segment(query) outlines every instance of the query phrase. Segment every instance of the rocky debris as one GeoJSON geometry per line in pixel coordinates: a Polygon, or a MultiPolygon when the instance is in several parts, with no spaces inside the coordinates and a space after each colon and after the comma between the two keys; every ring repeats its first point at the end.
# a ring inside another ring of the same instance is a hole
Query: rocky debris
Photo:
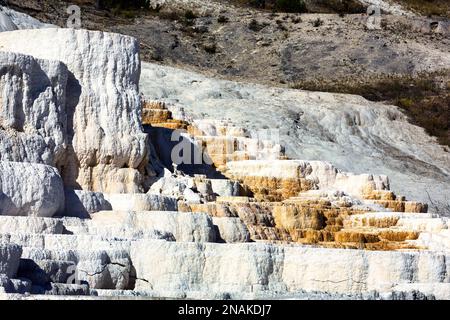
{"type": "Polygon", "coordinates": [[[31,290],[31,294],[35,295],[50,296],[62,297],[67,296],[76,296],[78,300],[80,296],[85,296],[89,295],[90,291],[88,284],[80,284],[82,285],[74,284],[52,283],[44,286],[32,286],[31,290]]]}
{"type": "Polygon", "coordinates": [[[3,51],[12,51],[32,55],[37,58],[62,61],[66,66],[69,72],[66,106],[68,123],[67,128],[68,139],[71,143],[66,155],[66,162],[61,171],[66,186],[76,189],[81,187],[86,190],[104,192],[130,193],[143,191],[145,169],[148,159],[147,140],[140,123],[140,101],[138,90],[140,63],[137,39],[121,35],[81,30],[51,28],[53,29],[21,30],[0,33],[0,45],[3,51]],[[65,49],[63,50],[49,50],[50,47],[65,49]]]}
{"type": "Polygon", "coordinates": [[[63,183],[58,171],[54,168],[49,166],[37,164],[31,164],[16,162],[0,161],[0,215],[25,216],[31,216],[50,217],[64,210],[64,192],[63,183]]]}
{"type": "MultiPolygon", "coordinates": [[[[387,1],[382,1],[381,26],[380,30],[372,30],[368,29],[368,14],[315,14],[275,13],[238,7],[209,0],[201,1],[200,9],[192,27],[186,27],[183,22],[183,17],[176,19],[169,19],[163,14],[147,16],[143,15],[124,23],[107,26],[108,30],[134,36],[141,40],[144,60],[204,73],[219,78],[237,81],[256,82],[273,86],[288,86],[295,82],[310,81],[325,79],[342,84],[372,83],[377,77],[388,78],[393,74],[413,75],[420,70],[446,70],[446,66],[437,60],[445,54],[448,43],[444,33],[435,37],[429,34],[415,31],[410,27],[421,21],[428,24],[436,19],[414,15],[399,6],[386,5],[387,1]],[[202,11],[208,5],[217,6],[225,6],[224,11],[215,10],[202,16],[202,11]],[[216,49],[213,55],[202,48],[214,44],[216,49]],[[209,32],[202,33],[194,32],[206,24],[209,32]],[[250,27],[253,20],[260,31],[254,31],[250,27]],[[314,21],[318,20],[324,22],[318,27],[314,27],[314,21]]],[[[189,1],[185,5],[186,9],[191,6],[189,1]]],[[[93,28],[105,28],[99,25],[93,28]]]]}
{"type": "Polygon", "coordinates": [[[40,286],[44,286],[52,282],[55,283],[66,283],[71,274],[70,269],[76,265],[72,262],[67,261],[47,260],[42,260],[34,261],[30,259],[21,259],[18,271],[18,276],[25,278],[31,281],[33,285],[40,286]]]}

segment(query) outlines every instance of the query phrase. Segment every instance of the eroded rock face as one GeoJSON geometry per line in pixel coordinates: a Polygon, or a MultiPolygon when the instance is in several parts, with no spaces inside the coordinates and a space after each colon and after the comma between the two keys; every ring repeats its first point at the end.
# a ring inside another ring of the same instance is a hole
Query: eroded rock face
{"type": "Polygon", "coordinates": [[[3,274],[7,277],[12,278],[16,276],[19,265],[19,260],[22,253],[22,249],[19,245],[5,244],[0,243],[0,275],[3,274]]]}
{"type": "Polygon", "coordinates": [[[448,275],[439,276],[438,270],[445,270],[448,266],[446,254],[436,255],[425,252],[380,252],[353,250],[310,248],[295,246],[281,246],[262,244],[214,244],[170,243],[162,241],[153,241],[151,245],[143,241],[132,248],[131,255],[139,279],[146,279],[136,281],[136,289],[152,288],[153,290],[194,291],[209,292],[209,296],[221,293],[228,293],[233,297],[242,297],[251,292],[251,296],[266,296],[272,292],[292,294],[301,290],[312,291],[316,290],[331,293],[362,293],[371,291],[388,292],[398,284],[421,283],[448,283],[448,275]],[[161,255],[165,259],[154,259],[161,255]],[[227,264],[227,268],[220,267],[227,264]]]}
{"type": "Polygon", "coordinates": [[[7,31],[11,31],[19,29],[27,29],[48,28],[57,27],[50,24],[43,23],[36,19],[28,15],[21,12],[16,11],[4,6],[0,6],[0,14],[2,23],[0,25],[0,32],[7,31]]]}
{"type": "Polygon", "coordinates": [[[64,216],[69,216],[83,218],[89,218],[90,214],[101,211],[108,210],[112,210],[111,204],[107,201],[102,193],[80,190],[72,190],[68,189],[70,190],[65,190],[65,207],[64,216]]]}
{"type": "Polygon", "coordinates": [[[331,189],[343,191],[351,195],[362,197],[364,194],[369,193],[373,190],[382,190],[389,189],[389,181],[386,176],[365,174],[363,175],[358,175],[342,172],[337,169],[329,163],[318,161],[286,160],[252,160],[248,161],[231,161],[226,164],[225,175],[240,182],[252,191],[257,199],[268,199],[272,201],[280,201],[296,195],[300,192],[317,189],[331,189]]]}
{"type": "Polygon", "coordinates": [[[58,172],[55,168],[45,165],[14,162],[0,161],[0,215],[27,216],[50,217],[64,210],[64,190],[62,180],[58,172]]]}
{"type": "Polygon", "coordinates": [[[69,70],[67,98],[66,103],[69,148],[65,165],[61,170],[66,186],[88,190],[106,192],[130,193],[142,191],[148,154],[145,135],[140,124],[140,99],[138,93],[140,69],[138,40],[117,34],[80,30],[51,28],[35,30],[20,30],[12,32],[0,33],[0,45],[3,51],[13,51],[32,55],[37,58],[62,61],[69,70]]]}
{"type": "Polygon", "coordinates": [[[105,210],[128,211],[177,211],[178,208],[176,199],[175,198],[157,194],[150,194],[105,194],[104,196],[107,201],[111,204],[111,209],[105,209],[105,210]]]}
{"type": "Polygon", "coordinates": [[[67,115],[65,106],[66,98],[66,84],[69,73],[65,65],[58,61],[38,59],[30,56],[17,53],[0,52],[0,161],[8,161],[42,163],[60,168],[64,165],[67,139],[67,115]]]}
{"type": "Polygon", "coordinates": [[[15,216],[0,216],[0,234],[3,234],[23,236],[24,239],[30,234],[36,235],[53,234],[62,234],[64,229],[63,222],[59,219],[50,218],[15,216]]]}
{"type": "Polygon", "coordinates": [[[9,16],[3,11],[3,7],[0,7],[0,32],[17,30],[18,28],[9,16]]]}
{"type": "Polygon", "coordinates": [[[220,238],[224,241],[229,243],[250,242],[250,234],[247,228],[240,218],[220,217],[214,217],[212,222],[218,227],[220,238]]]}
{"type": "Polygon", "coordinates": [[[166,102],[174,115],[175,113],[169,104],[174,103],[183,107],[186,119],[190,117],[196,120],[214,119],[231,122],[242,128],[257,131],[266,128],[279,130],[279,139],[286,151],[286,155],[292,159],[317,160],[329,161],[336,167],[348,172],[386,174],[390,179],[390,185],[393,190],[411,199],[428,202],[427,190],[433,201],[443,201],[449,189],[449,154],[435,140],[419,128],[408,123],[406,118],[396,107],[370,102],[358,96],[291,90],[213,79],[200,74],[158,65],[142,63],[141,90],[148,99],[166,102]]]}
{"type": "Polygon", "coordinates": [[[105,211],[94,214],[89,228],[109,230],[111,236],[125,232],[143,233],[147,230],[158,230],[162,232],[169,233],[173,235],[176,241],[185,242],[212,242],[216,241],[217,235],[211,219],[209,216],[203,213],[163,212],[131,212],[105,211]]]}

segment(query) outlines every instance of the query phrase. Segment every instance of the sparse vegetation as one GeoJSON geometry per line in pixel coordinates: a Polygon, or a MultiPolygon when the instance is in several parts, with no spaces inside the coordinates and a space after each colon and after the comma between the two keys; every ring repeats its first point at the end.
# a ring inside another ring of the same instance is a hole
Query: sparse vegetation
{"type": "Polygon", "coordinates": [[[443,17],[450,18],[450,1],[446,0],[396,0],[406,8],[427,16],[438,16],[443,17]]]}
{"type": "Polygon", "coordinates": [[[292,23],[297,24],[302,22],[302,21],[301,17],[297,16],[292,16],[291,19],[292,23]]]}
{"type": "Polygon", "coordinates": [[[360,95],[371,101],[384,101],[399,106],[409,118],[411,123],[415,124],[424,128],[429,134],[438,138],[440,144],[450,146],[450,91],[448,87],[443,88],[437,83],[436,78],[440,75],[426,73],[415,76],[396,76],[380,78],[372,82],[361,83],[357,83],[350,81],[335,81],[323,79],[307,82],[298,82],[291,87],[306,90],[354,94],[360,95]]]}
{"type": "Polygon", "coordinates": [[[259,32],[260,31],[267,26],[267,23],[259,23],[257,20],[253,19],[252,19],[248,25],[249,29],[255,32],[259,32]]]}
{"type": "Polygon", "coordinates": [[[366,7],[357,0],[316,0],[312,1],[298,0],[229,0],[234,3],[243,6],[250,6],[254,8],[269,10],[280,12],[301,13],[334,13],[345,14],[362,13],[366,12],[366,7]]]}
{"type": "Polygon", "coordinates": [[[317,28],[318,27],[322,26],[324,22],[323,21],[322,19],[318,18],[314,20],[311,23],[313,26],[317,28]]]}
{"type": "Polygon", "coordinates": [[[193,20],[197,18],[197,15],[191,10],[187,10],[184,15],[185,19],[189,20],[193,20]]]}
{"type": "Polygon", "coordinates": [[[367,7],[356,0],[314,0],[315,6],[309,10],[311,12],[322,13],[337,13],[340,15],[349,14],[366,13],[367,7]]]}
{"type": "Polygon", "coordinates": [[[204,44],[203,47],[206,52],[211,54],[215,54],[217,50],[217,46],[215,42],[209,42],[211,43],[204,44]]]}
{"type": "MultiPolygon", "coordinates": [[[[139,11],[144,9],[146,10],[150,9],[150,5],[151,1],[149,0],[99,0],[96,5],[98,9],[102,9],[111,10],[112,15],[118,16],[129,19],[135,18],[138,15],[139,11]]],[[[159,7],[155,9],[159,9],[159,7]]]]}
{"type": "Polygon", "coordinates": [[[227,23],[229,22],[229,18],[225,16],[222,15],[218,17],[218,22],[221,23],[227,23]]]}
{"type": "Polygon", "coordinates": [[[276,20],[277,27],[281,30],[284,31],[288,31],[288,28],[284,25],[282,20],[276,20]]]}

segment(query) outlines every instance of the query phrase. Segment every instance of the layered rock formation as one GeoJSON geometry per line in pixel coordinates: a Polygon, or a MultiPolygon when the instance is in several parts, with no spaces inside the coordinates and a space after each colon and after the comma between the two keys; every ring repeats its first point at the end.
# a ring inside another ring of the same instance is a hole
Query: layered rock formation
{"type": "Polygon", "coordinates": [[[279,143],[267,137],[252,136],[248,129],[229,120],[207,120],[187,114],[180,103],[147,100],[142,103],[138,91],[140,68],[138,45],[135,39],[119,35],[81,30],[49,29],[45,30],[22,30],[0,33],[0,68],[1,72],[0,165],[0,299],[41,299],[50,295],[80,297],[201,298],[293,298],[318,296],[324,298],[450,298],[449,258],[450,246],[449,219],[427,212],[426,204],[407,200],[390,189],[392,181],[382,174],[355,174],[339,170],[329,162],[288,159],[279,143]],[[171,140],[175,129],[184,130],[178,135],[188,141],[187,147],[201,151],[201,164],[177,164],[170,155],[179,142],[171,140]]]}
{"type": "Polygon", "coordinates": [[[444,202],[450,191],[450,154],[422,129],[408,123],[406,117],[397,107],[368,101],[358,96],[284,89],[253,84],[219,80],[199,74],[178,69],[149,63],[142,63],[141,90],[150,100],[158,100],[175,106],[169,106],[174,115],[178,113],[178,106],[182,106],[186,120],[230,123],[255,134],[269,132],[273,130],[277,133],[275,143],[281,143],[290,159],[321,160],[331,163],[338,168],[346,172],[382,174],[389,176],[391,188],[411,199],[422,201],[444,202]]]}
{"type": "Polygon", "coordinates": [[[44,165],[15,162],[0,161],[0,215],[25,216],[33,216],[50,217],[57,213],[62,213],[64,209],[64,189],[62,180],[58,172],[55,168],[44,165]]]}
{"type": "Polygon", "coordinates": [[[69,72],[62,62],[39,59],[26,55],[16,53],[0,52],[1,73],[0,86],[1,93],[0,126],[0,160],[39,163],[45,164],[60,168],[65,163],[65,151],[67,144],[66,87],[69,72]]]}
{"type": "Polygon", "coordinates": [[[148,153],[145,136],[140,123],[140,102],[138,92],[140,65],[137,40],[121,35],[80,30],[52,28],[54,29],[24,30],[0,33],[0,48],[4,51],[11,51],[32,55],[36,58],[61,61],[68,67],[66,102],[57,104],[66,114],[60,111],[58,115],[67,119],[67,145],[65,164],[60,166],[61,172],[67,186],[94,191],[111,192],[136,192],[144,190],[144,177],[148,153]]]}

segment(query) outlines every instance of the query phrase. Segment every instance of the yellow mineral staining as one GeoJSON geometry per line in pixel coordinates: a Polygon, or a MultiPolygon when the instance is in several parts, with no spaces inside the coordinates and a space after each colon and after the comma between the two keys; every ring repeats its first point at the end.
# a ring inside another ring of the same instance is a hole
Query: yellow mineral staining
{"type": "Polygon", "coordinates": [[[311,190],[311,181],[301,178],[283,178],[260,176],[235,176],[229,175],[230,179],[239,181],[243,186],[251,192],[257,201],[265,201],[272,202],[281,201],[297,195],[303,191],[311,190]]]}
{"type": "Polygon", "coordinates": [[[388,228],[396,225],[400,218],[398,217],[385,217],[381,218],[371,217],[364,217],[364,215],[359,215],[356,217],[352,217],[351,221],[350,219],[349,219],[344,222],[344,227],[348,228],[355,227],[363,226],[381,228],[388,228]]]}
{"type": "Polygon", "coordinates": [[[419,237],[419,233],[415,231],[391,230],[384,230],[379,233],[379,235],[380,239],[390,241],[395,241],[399,242],[409,240],[415,240],[419,237]]]}
{"type": "MultiPolygon", "coordinates": [[[[241,189],[240,196],[213,196],[205,198],[205,203],[189,203],[179,199],[178,207],[179,211],[192,212],[204,212],[213,217],[239,217],[247,227],[253,241],[279,242],[295,242],[311,245],[335,248],[378,250],[398,250],[419,249],[414,241],[419,238],[419,232],[412,227],[400,225],[401,218],[427,212],[427,204],[409,201],[389,190],[377,190],[381,187],[370,179],[366,185],[362,185],[359,198],[364,205],[356,206],[343,195],[329,195],[318,190],[317,181],[306,179],[309,170],[287,161],[276,162],[277,173],[273,174],[271,163],[248,163],[230,168],[230,161],[253,160],[252,146],[261,147],[261,142],[247,137],[245,130],[225,123],[217,122],[199,122],[189,123],[174,119],[163,102],[144,102],[142,115],[144,124],[171,129],[185,129],[206,151],[213,165],[229,179],[239,182],[241,189]],[[373,203],[385,208],[387,212],[371,212],[373,203]]],[[[194,177],[194,185],[203,194],[213,194],[210,180],[203,177],[194,177]]],[[[275,161],[288,158],[266,141],[263,150],[274,150],[275,161]]],[[[338,174],[337,178],[352,182],[359,183],[358,178],[354,179],[338,174]]]]}
{"type": "Polygon", "coordinates": [[[249,160],[252,158],[248,152],[238,149],[238,142],[237,138],[233,137],[211,136],[195,136],[196,140],[200,143],[203,149],[207,154],[209,158],[216,168],[223,171],[227,162],[232,161],[249,160]]]}
{"type": "Polygon", "coordinates": [[[220,197],[217,197],[216,200],[217,203],[225,203],[229,202],[234,203],[248,203],[252,200],[254,200],[254,199],[244,196],[233,196],[235,197],[229,196],[226,197],[224,196],[220,197]]]}
{"type": "Polygon", "coordinates": [[[154,127],[161,127],[169,129],[187,129],[187,123],[181,120],[177,120],[173,119],[171,111],[168,110],[166,106],[163,102],[153,101],[143,101],[142,106],[142,117],[141,115],[143,125],[150,125],[154,127]]]}
{"type": "Polygon", "coordinates": [[[412,201],[406,201],[405,204],[405,208],[404,212],[417,213],[427,213],[428,211],[428,205],[420,202],[412,201]]]}
{"type": "Polygon", "coordinates": [[[370,192],[363,195],[364,198],[368,200],[396,200],[396,196],[392,191],[384,190],[370,190],[370,192]]]}
{"type": "Polygon", "coordinates": [[[396,196],[392,191],[382,190],[372,190],[369,192],[364,194],[363,198],[370,201],[372,203],[378,204],[382,206],[395,212],[425,213],[427,212],[428,208],[427,204],[422,203],[413,201],[406,201],[405,197],[401,196],[396,196]]]}
{"type": "Polygon", "coordinates": [[[335,242],[342,243],[373,243],[378,242],[381,240],[375,232],[364,231],[360,230],[343,230],[336,233],[335,234],[335,242]]]}

